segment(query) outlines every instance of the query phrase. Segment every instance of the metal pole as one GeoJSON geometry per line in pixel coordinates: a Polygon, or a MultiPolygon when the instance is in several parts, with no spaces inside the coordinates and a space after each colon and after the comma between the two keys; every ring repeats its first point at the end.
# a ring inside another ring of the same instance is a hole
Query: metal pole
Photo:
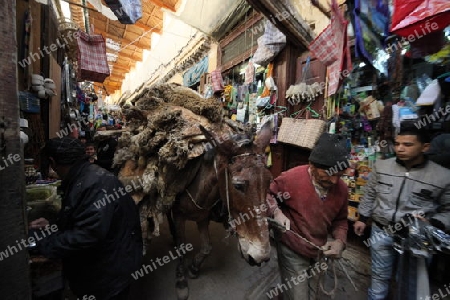
{"type": "Polygon", "coordinates": [[[87,7],[87,5],[86,0],[82,0],[83,9],[84,17],[85,27],[86,33],[90,34],[89,14],[87,7]]]}

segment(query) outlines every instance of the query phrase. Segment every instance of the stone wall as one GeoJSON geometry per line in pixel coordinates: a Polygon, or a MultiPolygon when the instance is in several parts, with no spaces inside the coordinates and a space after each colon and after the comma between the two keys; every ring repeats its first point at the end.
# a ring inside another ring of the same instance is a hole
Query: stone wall
{"type": "Polygon", "coordinates": [[[28,254],[25,249],[20,250],[18,244],[25,235],[25,209],[24,200],[25,184],[23,160],[16,157],[23,157],[23,152],[20,145],[19,132],[19,107],[17,90],[18,86],[17,73],[17,50],[16,27],[16,0],[2,1],[0,9],[2,40],[0,44],[0,72],[2,80],[0,82],[0,271],[0,299],[31,299],[31,291],[29,273],[28,254]]]}

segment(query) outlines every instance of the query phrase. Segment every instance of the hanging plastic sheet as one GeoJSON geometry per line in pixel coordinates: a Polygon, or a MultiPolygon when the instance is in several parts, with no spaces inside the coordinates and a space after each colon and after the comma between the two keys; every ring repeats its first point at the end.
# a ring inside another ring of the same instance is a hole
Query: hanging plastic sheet
{"type": "Polygon", "coordinates": [[[441,31],[450,24],[450,0],[394,0],[394,10],[392,18],[391,32],[397,35],[405,37],[413,36],[417,39],[423,36],[433,32],[441,31]]]}
{"type": "Polygon", "coordinates": [[[265,24],[265,30],[263,35],[257,39],[258,47],[254,54],[252,61],[257,64],[265,65],[272,61],[275,56],[283,49],[286,44],[286,36],[280,31],[269,21],[267,20],[265,24]]]}

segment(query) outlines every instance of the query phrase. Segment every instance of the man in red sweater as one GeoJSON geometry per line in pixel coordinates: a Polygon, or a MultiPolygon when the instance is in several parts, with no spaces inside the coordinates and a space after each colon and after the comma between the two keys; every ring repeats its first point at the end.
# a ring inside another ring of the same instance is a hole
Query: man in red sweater
{"type": "Polygon", "coordinates": [[[348,186],[339,178],[348,166],[348,150],[347,150],[344,136],[323,133],[309,156],[309,165],[295,167],[283,173],[272,182],[267,199],[269,204],[269,215],[273,215],[274,219],[284,226],[287,230],[277,242],[277,250],[280,273],[283,283],[277,287],[281,290],[284,299],[309,299],[309,292],[308,279],[316,275],[327,267],[325,263],[320,264],[314,261],[322,251],[325,256],[339,258],[345,247],[348,227],[347,219],[348,209],[348,186]],[[312,246],[297,235],[299,235],[318,247],[312,246]],[[335,240],[327,241],[329,232],[335,240]]]}

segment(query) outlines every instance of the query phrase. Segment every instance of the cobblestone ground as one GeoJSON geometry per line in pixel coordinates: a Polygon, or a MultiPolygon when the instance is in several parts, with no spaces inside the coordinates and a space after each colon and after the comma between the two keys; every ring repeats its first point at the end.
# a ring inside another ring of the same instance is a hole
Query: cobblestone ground
{"type": "MultiPolygon", "coordinates": [[[[271,260],[260,267],[250,267],[240,256],[237,249],[237,240],[233,237],[226,238],[226,233],[221,224],[211,223],[211,237],[213,248],[211,255],[205,262],[201,270],[201,276],[197,279],[189,279],[190,299],[195,300],[265,300],[272,299],[266,294],[280,283],[277,264],[276,252],[273,247],[271,260]]],[[[362,239],[349,232],[349,243],[340,261],[356,287],[356,289],[348,278],[340,264],[336,262],[337,286],[334,297],[335,300],[367,300],[367,290],[370,280],[370,253],[368,248],[364,246],[362,239]]],[[[175,279],[175,269],[177,261],[171,260],[170,262],[150,272],[134,282],[131,291],[130,300],[176,300],[175,279]]],[[[431,266],[430,276],[432,280],[432,291],[428,300],[435,299],[449,299],[450,284],[448,262],[450,256],[444,256],[431,266]],[[430,298],[436,293],[435,298],[430,298]]],[[[144,264],[149,264],[157,258],[162,258],[174,249],[170,234],[166,224],[161,227],[161,236],[152,240],[148,253],[145,258],[144,264]]],[[[199,249],[200,243],[195,223],[187,223],[187,242],[192,244],[194,250],[186,255],[189,262],[195,251],[199,249]]],[[[328,272],[324,279],[324,289],[330,291],[334,285],[334,277],[328,272]]],[[[332,297],[319,293],[317,298],[315,292],[316,282],[312,282],[312,299],[333,299],[332,297]]],[[[73,296],[65,299],[75,299],[73,296]]]]}
{"type": "MultiPolygon", "coordinates": [[[[270,299],[267,295],[268,291],[276,286],[280,281],[277,264],[276,252],[273,247],[271,260],[260,267],[250,267],[241,257],[237,250],[237,240],[233,237],[225,238],[226,234],[221,224],[211,223],[211,235],[213,246],[213,251],[203,266],[201,276],[197,279],[189,279],[190,299],[199,300],[213,299],[224,300],[265,300],[270,299]]],[[[349,244],[341,261],[356,286],[357,292],[339,264],[336,264],[338,283],[334,299],[356,300],[368,299],[366,297],[370,271],[369,251],[364,246],[360,247],[349,244]]],[[[131,300],[154,300],[177,299],[174,286],[176,261],[170,263],[154,271],[140,279],[133,286],[131,300]]],[[[161,236],[152,241],[146,260],[148,262],[152,258],[164,256],[173,246],[167,228],[163,226],[161,236]]],[[[199,248],[199,240],[195,225],[188,223],[187,229],[189,242],[193,244],[194,250],[199,248]]],[[[331,289],[334,282],[332,275],[328,274],[324,279],[324,286],[326,290],[331,289]]],[[[321,294],[318,299],[332,299],[328,296],[321,294]]],[[[188,256],[188,260],[193,254],[193,250],[188,256]]],[[[315,286],[314,282],[310,285],[315,286]]]]}

